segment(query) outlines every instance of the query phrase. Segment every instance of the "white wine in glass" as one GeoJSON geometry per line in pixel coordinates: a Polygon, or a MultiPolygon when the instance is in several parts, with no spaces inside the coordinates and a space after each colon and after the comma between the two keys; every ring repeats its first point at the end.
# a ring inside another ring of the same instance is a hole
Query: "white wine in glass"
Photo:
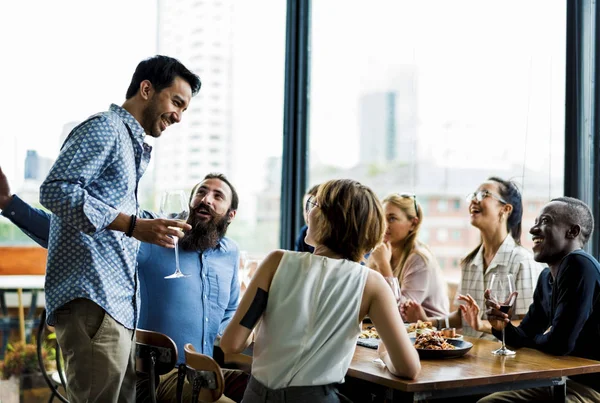
{"type": "MultiPolygon", "coordinates": [[[[179,220],[185,223],[189,216],[189,207],[185,193],[180,190],[177,191],[165,191],[161,197],[160,212],[161,216],[168,219],[179,220]]],[[[173,236],[175,247],[174,249],[175,253],[176,269],[174,273],[168,276],[165,276],[165,279],[181,278],[190,276],[182,273],[180,268],[178,250],[178,242],[179,238],[177,236],[173,236]]],[[[169,228],[181,231],[183,230],[178,227],[169,227],[169,228]]]]}

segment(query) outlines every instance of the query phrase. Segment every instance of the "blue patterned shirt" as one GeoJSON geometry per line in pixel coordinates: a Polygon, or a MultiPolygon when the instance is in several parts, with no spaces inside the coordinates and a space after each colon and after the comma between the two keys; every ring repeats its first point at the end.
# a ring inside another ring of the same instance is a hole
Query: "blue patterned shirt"
{"type": "Polygon", "coordinates": [[[93,116],[75,128],[67,138],[55,163],[40,189],[40,202],[53,213],[51,220],[45,288],[49,325],[55,324],[54,311],[71,300],[82,298],[92,300],[126,328],[135,329],[138,313],[136,263],[139,242],[123,233],[106,229],[121,212],[128,215],[137,214],[137,185],[149,162],[151,147],[144,143],[145,132],[135,118],[124,109],[113,104],[108,111],[93,116]]]}

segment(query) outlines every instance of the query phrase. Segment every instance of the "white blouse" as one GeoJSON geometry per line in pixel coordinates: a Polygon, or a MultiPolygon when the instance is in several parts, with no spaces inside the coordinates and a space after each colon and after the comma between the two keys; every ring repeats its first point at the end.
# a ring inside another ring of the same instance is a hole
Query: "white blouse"
{"type": "Polygon", "coordinates": [[[257,333],[254,350],[252,374],[259,382],[272,389],[295,386],[323,385],[342,382],[352,359],[360,332],[359,311],[369,269],[349,260],[333,259],[304,252],[285,252],[270,286],[267,306],[257,333]]]}

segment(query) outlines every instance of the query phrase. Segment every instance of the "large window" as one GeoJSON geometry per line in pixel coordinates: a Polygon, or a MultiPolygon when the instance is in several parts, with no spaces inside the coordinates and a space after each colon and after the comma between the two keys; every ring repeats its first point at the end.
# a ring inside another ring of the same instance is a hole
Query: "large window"
{"type": "MultiPolygon", "coordinates": [[[[39,198],[39,188],[69,131],[88,116],[108,108],[111,103],[121,104],[135,67],[140,60],[158,53],[176,57],[201,77],[203,85],[199,95],[193,99],[181,123],[170,128],[157,140],[145,138],[154,148],[152,161],[139,186],[139,198],[144,208],[156,209],[162,192],[167,189],[181,189],[188,191],[209,172],[223,172],[237,188],[241,200],[238,213],[227,234],[252,255],[261,255],[279,246],[279,225],[285,53],[285,2],[237,2],[226,0],[186,1],[164,0],[155,1],[139,0],[84,2],[72,0],[57,2],[36,2],[36,12],[32,13],[27,4],[8,2],[0,5],[0,33],[4,39],[0,44],[0,50],[5,57],[0,65],[0,75],[4,77],[2,106],[5,116],[0,145],[0,164],[10,180],[12,191],[35,205],[39,198]],[[266,6],[271,17],[264,19],[266,6]]],[[[27,243],[27,238],[5,220],[0,219],[0,244],[27,243]]]]}
{"type": "Polygon", "coordinates": [[[312,1],[309,132],[310,150],[309,186],[331,178],[347,177],[354,178],[371,187],[382,197],[393,192],[414,192],[424,209],[423,234],[448,277],[458,277],[457,262],[479,243],[479,234],[470,226],[465,197],[490,175],[515,180],[521,187],[524,201],[523,242],[527,247],[531,246],[528,230],[541,206],[550,198],[563,194],[566,7],[565,2],[527,1],[480,2],[476,0],[415,2],[411,1],[375,0],[366,5],[338,0],[312,1]]]}

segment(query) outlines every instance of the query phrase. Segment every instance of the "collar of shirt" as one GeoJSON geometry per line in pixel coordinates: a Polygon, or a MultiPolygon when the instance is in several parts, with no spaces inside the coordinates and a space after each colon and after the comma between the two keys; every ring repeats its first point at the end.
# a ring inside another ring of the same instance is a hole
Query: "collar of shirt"
{"type": "MultiPolygon", "coordinates": [[[[505,239],[496,253],[486,270],[486,272],[498,266],[508,266],[510,259],[511,255],[511,251],[515,248],[516,243],[510,234],[505,237],[505,239]]],[[[481,245],[477,254],[471,263],[471,266],[482,267],[484,266],[483,253],[483,245],[481,245]]]]}
{"type": "Polygon", "coordinates": [[[222,237],[216,247],[203,251],[198,250],[198,253],[201,254],[211,253],[217,251],[224,252],[228,252],[229,247],[228,242],[230,242],[226,237],[222,237]]]}
{"type": "Polygon", "coordinates": [[[128,111],[121,107],[115,104],[111,104],[110,111],[114,112],[119,115],[123,122],[128,128],[133,137],[141,143],[142,143],[145,137],[145,132],[141,125],[128,111]]]}

